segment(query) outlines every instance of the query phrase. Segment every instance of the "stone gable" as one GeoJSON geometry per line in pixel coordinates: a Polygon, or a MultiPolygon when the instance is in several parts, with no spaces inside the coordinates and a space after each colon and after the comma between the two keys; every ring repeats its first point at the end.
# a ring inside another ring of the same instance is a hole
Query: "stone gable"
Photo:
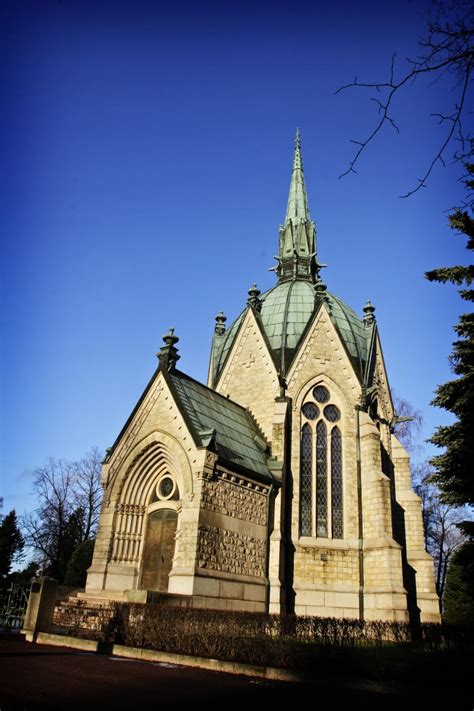
{"type": "Polygon", "coordinates": [[[229,397],[250,410],[255,420],[269,442],[271,440],[274,409],[274,398],[278,395],[279,389],[278,377],[275,366],[252,310],[249,309],[236,339],[228,356],[228,360],[215,389],[220,393],[229,397]]]}
{"type": "Polygon", "coordinates": [[[195,469],[199,462],[197,449],[185,422],[174,400],[162,374],[158,373],[155,379],[119,440],[109,462],[103,466],[103,481],[107,483],[107,499],[111,496],[118,499],[125,478],[134,458],[134,453],[139,454],[145,446],[145,439],[154,433],[163,433],[167,438],[171,438],[182,452],[181,461],[181,466],[187,461],[187,469],[195,469]],[[116,482],[118,474],[120,481],[116,482]]]}
{"type": "Polygon", "coordinates": [[[360,398],[361,386],[339,336],[324,305],[323,305],[300,347],[287,375],[288,395],[297,401],[309,380],[322,373],[336,383],[344,392],[347,398],[355,403],[360,398]]]}

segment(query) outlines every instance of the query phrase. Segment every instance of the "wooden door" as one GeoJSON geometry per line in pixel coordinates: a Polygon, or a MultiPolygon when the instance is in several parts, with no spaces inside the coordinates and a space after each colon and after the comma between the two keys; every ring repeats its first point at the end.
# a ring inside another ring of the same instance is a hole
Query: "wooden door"
{"type": "Polygon", "coordinates": [[[175,547],[175,539],[177,524],[177,512],[171,509],[161,509],[148,515],[143,562],[141,584],[141,589],[164,592],[168,591],[168,580],[172,565],[175,547]]]}

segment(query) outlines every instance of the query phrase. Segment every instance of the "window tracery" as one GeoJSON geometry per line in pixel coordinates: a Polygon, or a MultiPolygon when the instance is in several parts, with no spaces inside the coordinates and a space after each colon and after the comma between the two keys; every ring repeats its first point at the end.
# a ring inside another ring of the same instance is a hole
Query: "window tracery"
{"type": "Polygon", "coordinates": [[[338,407],[332,402],[329,390],[324,385],[317,385],[311,392],[301,409],[300,492],[300,535],[339,539],[343,538],[343,459],[341,430],[338,424],[341,418],[341,413],[338,407]]]}

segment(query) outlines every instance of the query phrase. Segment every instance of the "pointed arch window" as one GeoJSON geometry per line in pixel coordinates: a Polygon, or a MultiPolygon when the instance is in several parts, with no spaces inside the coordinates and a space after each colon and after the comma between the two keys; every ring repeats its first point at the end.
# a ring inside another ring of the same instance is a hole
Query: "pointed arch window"
{"type": "Polygon", "coordinates": [[[312,523],[312,469],[312,429],[307,423],[303,425],[301,435],[301,475],[300,479],[301,499],[301,535],[307,536],[311,535],[312,523]]]}
{"type": "Polygon", "coordinates": [[[331,395],[326,387],[320,385],[315,387],[302,407],[301,414],[300,485],[300,535],[305,536],[330,537],[339,539],[343,538],[343,463],[342,438],[339,423],[341,416],[339,408],[331,402],[331,395]]]}
{"type": "Polygon", "coordinates": [[[332,522],[332,538],[343,538],[343,520],[342,497],[342,446],[340,428],[336,426],[331,430],[331,500],[332,522]]]}

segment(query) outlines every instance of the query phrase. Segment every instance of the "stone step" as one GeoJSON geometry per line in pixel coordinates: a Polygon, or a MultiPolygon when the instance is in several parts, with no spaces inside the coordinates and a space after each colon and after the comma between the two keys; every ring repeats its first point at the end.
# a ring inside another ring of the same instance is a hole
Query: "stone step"
{"type": "Polygon", "coordinates": [[[109,591],[103,592],[100,591],[96,592],[89,593],[85,592],[77,592],[77,599],[83,601],[91,602],[92,600],[93,604],[114,601],[124,601],[125,599],[124,592],[120,591],[109,591]]]}
{"type": "Polygon", "coordinates": [[[73,608],[82,609],[90,607],[97,608],[112,608],[112,601],[101,598],[97,599],[93,598],[81,599],[73,598],[69,598],[66,600],[64,600],[59,603],[58,607],[63,606],[67,606],[73,608]]]}

